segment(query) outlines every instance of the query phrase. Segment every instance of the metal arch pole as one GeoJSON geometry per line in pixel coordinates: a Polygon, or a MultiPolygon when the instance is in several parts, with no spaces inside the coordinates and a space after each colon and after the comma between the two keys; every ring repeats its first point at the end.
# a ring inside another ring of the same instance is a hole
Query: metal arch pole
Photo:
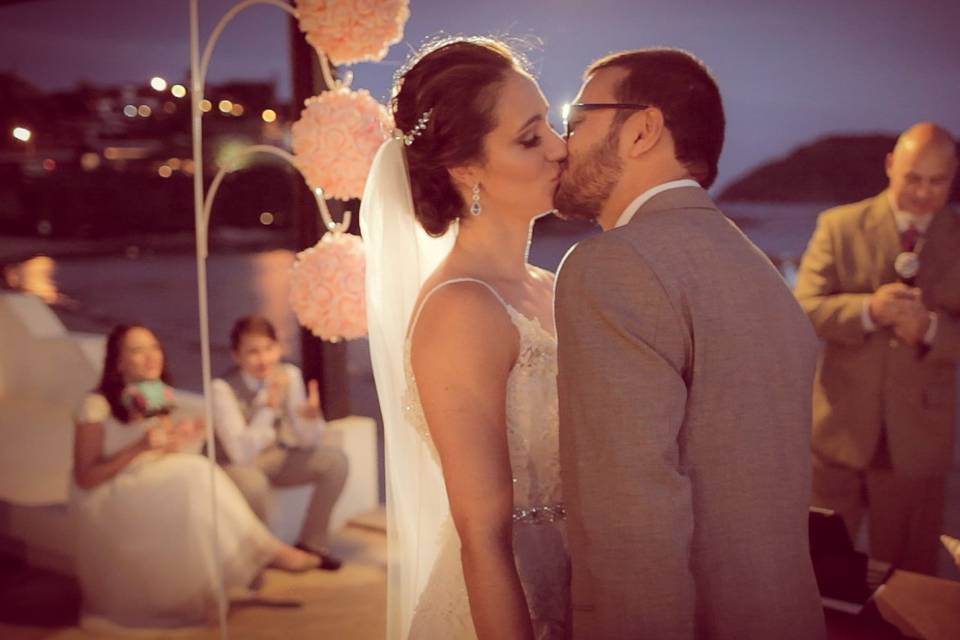
{"type": "MultiPolygon", "coordinates": [[[[211,513],[216,515],[218,502],[215,480],[216,466],[212,419],[212,399],[210,393],[210,357],[208,300],[206,263],[207,229],[203,219],[204,192],[203,188],[202,112],[200,105],[203,95],[204,76],[200,73],[198,0],[190,0],[191,125],[194,168],[194,207],[197,267],[197,281],[205,426],[207,449],[210,466],[211,513]]],[[[227,617],[228,603],[223,581],[223,560],[219,542],[219,519],[213,516],[211,529],[212,543],[217,582],[218,620],[221,640],[228,640],[227,617]]]]}

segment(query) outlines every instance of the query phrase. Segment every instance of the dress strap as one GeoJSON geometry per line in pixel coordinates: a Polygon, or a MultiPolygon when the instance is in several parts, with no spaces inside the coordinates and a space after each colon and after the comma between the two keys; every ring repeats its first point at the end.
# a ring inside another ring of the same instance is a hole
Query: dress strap
{"type": "Polygon", "coordinates": [[[451,284],[466,282],[471,282],[479,284],[487,288],[506,309],[509,316],[513,322],[513,317],[510,312],[512,308],[492,285],[482,280],[468,277],[463,277],[459,278],[453,278],[442,282],[433,287],[423,298],[414,315],[408,330],[408,336],[411,336],[423,309],[430,297],[440,289],[451,284]]]}

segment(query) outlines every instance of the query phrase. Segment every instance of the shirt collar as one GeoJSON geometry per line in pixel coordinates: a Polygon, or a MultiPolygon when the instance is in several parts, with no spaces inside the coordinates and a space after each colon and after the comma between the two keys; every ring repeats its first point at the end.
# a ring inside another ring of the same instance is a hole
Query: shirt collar
{"type": "Polygon", "coordinates": [[[243,382],[247,389],[251,391],[259,391],[263,386],[263,381],[253,376],[242,370],[241,369],[240,375],[243,382]]]}
{"type": "Polygon", "coordinates": [[[647,190],[631,202],[624,210],[617,221],[615,227],[620,227],[630,222],[640,208],[653,197],[658,194],[672,189],[684,187],[695,187],[700,188],[699,183],[692,179],[686,178],[663,183],[647,190]]]}
{"type": "Polygon", "coordinates": [[[889,203],[894,215],[898,231],[902,233],[912,225],[921,233],[925,233],[932,221],[934,215],[921,216],[902,210],[898,208],[892,194],[888,191],[887,195],[889,203]]]}

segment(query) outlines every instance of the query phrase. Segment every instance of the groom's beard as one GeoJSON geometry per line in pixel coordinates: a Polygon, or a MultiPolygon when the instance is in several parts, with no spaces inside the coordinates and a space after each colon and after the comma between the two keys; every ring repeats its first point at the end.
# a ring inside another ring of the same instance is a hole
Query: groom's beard
{"type": "Polygon", "coordinates": [[[592,149],[583,157],[575,162],[568,161],[568,166],[562,175],[555,197],[555,206],[560,216],[564,219],[594,221],[599,218],[603,207],[622,174],[623,164],[617,154],[619,131],[611,131],[606,138],[592,149]]]}

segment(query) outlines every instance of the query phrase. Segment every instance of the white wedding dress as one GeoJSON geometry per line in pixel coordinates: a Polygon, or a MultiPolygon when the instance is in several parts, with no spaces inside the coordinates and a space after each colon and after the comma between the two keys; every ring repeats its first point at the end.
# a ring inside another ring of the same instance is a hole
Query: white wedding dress
{"type": "MultiPolygon", "coordinates": [[[[215,622],[217,613],[217,589],[222,579],[217,570],[217,554],[223,559],[223,583],[228,593],[244,589],[276,553],[281,543],[259,521],[229,477],[201,454],[144,452],[137,456],[113,478],[85,491],[72,482],[70,506],[75,525],[77,573],[84,599],[83,626],[92,630],[120,628],[166,628],[215,622]],[[216,510],[211,500],[211,480],[215,483],[217,495],[216,510]],[[216,519],[218,538],[216,545],[212,536],[216,519]]],[[[142,437],[151,424],[148,420],[136,420],[124,425],[112,417],[105,397],[90,393],[77,414],[78,421],[104,425],[103,457],[108,457],[142,437]]]]}
{"type": "MultiPolygon", "coordinates": [[[[463,278],[443,282],[425,296],[420,309],[437,289],[455,282],[473,282],[485,286],[503,305],[519,334],[520,351],[507,380],[506,416],[509,453],[514,485],[514,506],[513,527],[515,559],[532,620],[535,636],[539,640],[568,638],[569,567],[559,471],[556,339],[536,320],[525,317],[510,305],[488,284],[479,280],[463,278]]],[[[428,580],[417,601],[408,638],[412,640],[431,639],[456,640],[476,638],[471,616],[461,563],[459,539],[452,520],[448,518],[432,540],[424,540],[424,544],[436,545],[439,551],[428,580]]],[[[406,390],[404,408],[407,420],[427,443],[432,456],[439,466],[439,457],[430,437],[412,370],[409,339],[405,349],[406,390]]],[[[418,311],[411,325],[411,333],[418,317],[418,311]]]]}

